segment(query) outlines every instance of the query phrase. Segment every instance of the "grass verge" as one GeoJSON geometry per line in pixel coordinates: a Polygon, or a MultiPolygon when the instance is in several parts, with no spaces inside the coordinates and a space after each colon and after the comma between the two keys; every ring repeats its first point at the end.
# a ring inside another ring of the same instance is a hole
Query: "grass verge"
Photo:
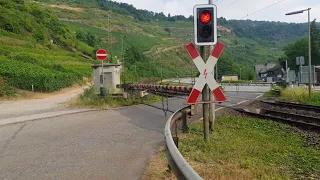
{"type": "Polygon", "coordinates": [[[145,96],[147,97],[140,98],[138,94],[134,94],[132,95],[127,99],[117,97],[111,97],[107,95],[105,97],[101,97],[98,93],[97,95],[96,89],[92,86],[84,91],[84,93],[77,98],[69,102],[69,106],[73,107],[84,108],[95,108],[102,109],[117,108],[123,106],[130,106],[134,105],[141,104],[141,102],[148,103],[157,102],[161,100],[161,97],[152,95],[145,96]]]}
{"type": "Polygon", "coordinates": [[[308,89],[303,87],[292,88],[288,88],[284,89],[279,87],[274,88],[280,92],[280,96],[271,91],[265,94],[265,97],[272,97],[282,101],[295,102],[301,103],[304,104],[308,104],[313,105],[320,106],[320,92],[318,91],[312,91],[311,97],[309,99],[309,96],[308,89]]]}
{"type": "Polygon", "coordinates": [[[179,149],[182,154],[199,174],[205,179],[320,179],[320,147],[306,146],[306,141],[293,127],[276,122],[244,117],[227,115],[218,118],[216,125],[216,131],[210,135],[210,143],[204,143],[202,135],[202,123],[198,123],[190,126],[190,133],[184,135],[181,139],[179,149]]]}
{"type": "MultiPolygon", "coordinates": [[[[202,131],[202,123],[197,123],[190,126],[190,130],[188,134],[180,134],[179,150],[192,167],[205,179],[320,179],[320,150],[319,146],[306,146],[306,141],[299,132],[293,127],[280,123],[258,119],[229,115],[225,115],[218,118],[216,122],[216,131],[210,135],[210,142],[206,144],[203,140],[202,131]]],[[[151,158],[150,163],[143,176],[143,179],[174,179],[173,173],[168,172],[166,157],[162,148],[158,154],[151,158]]]]}
{"type": "Polygon", "coordinates": [[[166,158],[163,146],[158,152],[158,153],[149,159],[149,163],[144,173],[143,174],[141,179],[144,180],[156,180],[160,179],[167,180],[174,180],[176,179],[174,175],[171,171],[168,170],[168,167],[166,158]]]}

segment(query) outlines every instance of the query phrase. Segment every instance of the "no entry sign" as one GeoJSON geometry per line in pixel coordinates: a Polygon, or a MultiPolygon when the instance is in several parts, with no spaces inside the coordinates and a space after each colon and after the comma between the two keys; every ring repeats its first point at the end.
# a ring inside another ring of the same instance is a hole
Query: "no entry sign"
{"type": "Polygon", "coordinates": [[[212,73],[217,62],[224,48],[224,45],[220,43],[217,43],[215,47],[212,51],[208,60],[206,64],[200,56],[195,47],[192,43],[188,45],[187,44],[186,49],[191,57],[197,68],[200,72],[201,73],[187,101],[188,103],[192,104],[196,103],[197,100],[199,96],[205,85],[207,83],[212,92],[217,102],[223,102],[227,100],[224,94],[219,87],[212,73]]]}
{"type": "Polygon", "coordinates": [[[98,59],[101,61],[103,61],[107,59],[108,55],[107,51],[103,49],[99,49],[96,53],[97,60],[98,59]]]}

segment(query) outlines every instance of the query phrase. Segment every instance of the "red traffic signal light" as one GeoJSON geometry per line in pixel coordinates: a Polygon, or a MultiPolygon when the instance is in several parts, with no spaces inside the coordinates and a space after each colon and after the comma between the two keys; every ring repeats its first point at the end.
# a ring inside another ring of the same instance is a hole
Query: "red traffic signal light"
{"type": "Polygon", "coordinates": [[[208,5],[196,5],[194,8],[194,30],[195,44],[200,46],[204,46],[215,45],[217,42],[217,8],[214,4],[210,4],[208,5]]]}
{"type": "Polygon", "coordinates": [[[202,23],[206,24],[210,22],[211,20],[211,14],[208,12],[203,12],[201,15],[200,19],[202,23]]]}

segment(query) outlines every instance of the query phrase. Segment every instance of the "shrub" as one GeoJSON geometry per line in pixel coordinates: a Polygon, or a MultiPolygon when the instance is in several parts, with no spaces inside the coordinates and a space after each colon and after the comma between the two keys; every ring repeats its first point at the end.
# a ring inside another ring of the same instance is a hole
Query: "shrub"
{"type": "Polygon", "coordinates": [[[0,62],[0,75],[6,78],[15,86],[22,89],[31,90],[33,84],[36,91],[42,91],[49,92],[53,91],[58,90],[65,87],[71,86],[76,79],[75,75],[70,74],[47,69],[38,65],[34,64],[25,63],[13,60],[1,59],[0,62]]]}
{"type": "Polygon", "coordinates": [[[17,92],[17,90],[13,87],[7,84],[1,76],[0,77],[0,97],[9,96],[15,96],[17,92]]]}

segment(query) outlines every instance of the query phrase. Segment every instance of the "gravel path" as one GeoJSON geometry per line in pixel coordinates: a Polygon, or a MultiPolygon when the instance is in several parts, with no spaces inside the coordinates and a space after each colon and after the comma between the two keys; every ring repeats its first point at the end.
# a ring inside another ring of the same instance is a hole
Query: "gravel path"
{"type": "Polygon", "coordinates": [[[53,112],[57,111],[66,110],[66,107],[62,104],[77,96],[82,93],[84,88],[79,88],[65,93],[41,99],[34,99],[26,100],[14,101],[0,102],[0,120],[10,118],[23,116],[48,112],[53,112]]]}

